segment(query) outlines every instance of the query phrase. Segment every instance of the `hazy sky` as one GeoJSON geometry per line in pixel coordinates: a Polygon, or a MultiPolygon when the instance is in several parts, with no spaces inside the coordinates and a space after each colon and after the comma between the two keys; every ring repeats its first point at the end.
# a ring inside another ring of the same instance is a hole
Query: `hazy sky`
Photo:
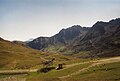
{"type": "Polygon", "coordinates": [[[57,33],[63,28],[67,28],[73,25],[74,25],[78,24],[82,26],[86,26],[91,27],[96,21],[100,20],[104,21],[108,21],[111,19],[117,18],[120,17],[120,0],[0,0],[0,37],[3,37],[4,39],[13,40],[23,40],[21,41],[27,40],[30,38],[35,38],[41,36],[51,36],[57,33]]]}

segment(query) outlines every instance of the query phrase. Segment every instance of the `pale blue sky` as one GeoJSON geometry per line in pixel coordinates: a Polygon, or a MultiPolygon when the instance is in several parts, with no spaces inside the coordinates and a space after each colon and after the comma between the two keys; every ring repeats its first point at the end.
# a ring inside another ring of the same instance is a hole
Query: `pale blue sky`
{"type": "Polygon", "coordinates": [[[4,38],[4,39],[13,40],[20,40],[24,41],[29,39],[30,38],[35,38],[41,36],[51,36],[57,33],[63,28],[67,28],[73,25],[74,25],[78,24],[82,26],[86,26],[90,27],[97,21],[108,21],[111,19],[117,18],[120,17],[120,0],[0,0],[0,36],[4,38]]]}

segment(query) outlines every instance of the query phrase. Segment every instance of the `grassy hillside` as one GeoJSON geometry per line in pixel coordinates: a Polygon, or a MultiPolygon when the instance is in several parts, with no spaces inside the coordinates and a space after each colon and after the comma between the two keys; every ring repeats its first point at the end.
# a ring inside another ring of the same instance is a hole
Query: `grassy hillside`
{"type": "Polygon", "coordinates": [[[106,65],[101,65],[89,68],[89,69],[78,74],[68,78],[65,79],[68,81],[89,81],[87,80],[92,81],[120,81],[120,62],[113,62],[115,63],[104,64],[106,65]]]}
{"type": "Polygon", "coordinates": [[[41,61],[41,59],[39,57],[41,53],[42,52],[39,52],[35,50],[33,50],[27,47],[20,45],[15,44],[11,42],[3,40],[0,40],[0,69],[14,69],[25,68],[29,68],[35,65],[40,63],[41,61]]]}
{"type": "Polygon", "coordinates": [[[25,46],[25,45],[16,44],[12,42],[1,39],[0,40],[0,69],[25,69],[32,68],[36,68],[41,66],[41,62],[46,61],[44,60],[48,60],[54,57],[56,59],[55,62],[57,63],[59,62],[71,60],[71,58],[65,57],[56,53],[43,52],[36,50],[30,48],[25,46]]]}
{"type": "Polygon", "coordinates": [[[75,63],[69,66],[64,67],[64,69],[62,70],[53,70],[47,73],[31,73],[31,74],[27,76],[27,81],[119,81],[120,79],[120,71],[119,73],[120,69],[120,60],[119,60],[120,58],[115,59],[113,58],[107,58],[105,59],[101,59],[92,61],[88,60],[89,61],[82,63],[84,62],[79,63],[75,63]]]}
{"type": "MultiPolygon", "coordinates": [[[[14,70],[19,71],[18,69],[22,70],[29,69],[34,70],[43,68],[42,63],[43,62],[50,59],[55,58],[55,60],[53,66],[56,67],[57,67],[58,64],[63,64],[63,69],[59,70],[53,69],[47,72],[46,73],[37,71],[29,72],[26,74],[0,74],[0,81],[21,81],[120,81],[120,61],[120,57],[114,57],[108,58],[110,57],[104,58],[85,59],[82,59],[75,58],[68,56],[64,56],[54,52],[43,52],[36,50],[30,48],[20,44],[16,44],[12,42],[1,39],[0,40],[0,72],[2,72],[4,70],[9,71],[14,70]]],[[[85,51],[81,54],[85,55],[85,51]]]]}

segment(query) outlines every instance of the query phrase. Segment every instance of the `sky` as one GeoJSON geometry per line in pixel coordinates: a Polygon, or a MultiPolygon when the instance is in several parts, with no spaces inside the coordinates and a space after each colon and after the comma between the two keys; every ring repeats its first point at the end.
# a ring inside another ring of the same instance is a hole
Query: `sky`
{"type": "Polygon", "coordinates": [[[48,36],[46,37],[52,36],[60,31],[61,29],[70,27],[73,25],[81,25],[82,27],[87,26],[85,27],[90,27],[98,21],[103,21],[107,22],[112,19],[119,18],[120,18],[120,0],[0,0],[0,37],[11,41],[16,40],[26,41],[27,40],[31,38],[36,38],[42,36],[48,36]]]}

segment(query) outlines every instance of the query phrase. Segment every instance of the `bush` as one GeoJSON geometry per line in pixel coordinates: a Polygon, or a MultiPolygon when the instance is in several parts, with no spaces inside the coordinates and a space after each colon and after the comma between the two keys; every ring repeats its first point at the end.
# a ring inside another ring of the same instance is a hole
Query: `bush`
{"type": "Polygon", "coordinates": [[[43,68],[41,68],[41,69],[37,71],[39,72],[44,72],[45,73],[53,69],[55,69],[55,67],[47,67],[43,68]]]}

